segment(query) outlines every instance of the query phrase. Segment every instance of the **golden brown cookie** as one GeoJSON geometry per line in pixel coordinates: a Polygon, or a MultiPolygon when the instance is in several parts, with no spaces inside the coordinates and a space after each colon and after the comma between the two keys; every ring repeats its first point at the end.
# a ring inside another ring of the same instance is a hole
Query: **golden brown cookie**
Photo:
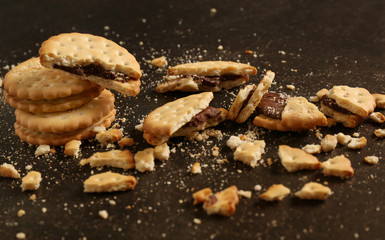
{"type": "Polygon", "coordinates": [[[73,74],[80,75],[89,80],[106,88],[109,88],[130,96],[136,96],[140,90],[140,81],[141,73],[140,66],[133,55],[124,48],[113,42],[102,37],[89,34],[75,33],[65,33],[54,36],[43,42],[39,51],[41,64],[45,67],[59,69],[73,74]]]}

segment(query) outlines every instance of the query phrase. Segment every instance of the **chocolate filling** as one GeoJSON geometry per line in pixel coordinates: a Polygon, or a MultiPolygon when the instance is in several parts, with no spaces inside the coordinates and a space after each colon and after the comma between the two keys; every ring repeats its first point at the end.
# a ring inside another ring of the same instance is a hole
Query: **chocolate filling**
{"type": "Polygon", "coordinates": [[[185,124],[185,126],[192,127],[196,127],[206,122],[208,119],[215,118],[219,121],[217,122],[221,121],[221,111],[216,108],[210,106],[208,107],[193,117],[189,122],[185,124]]]}
{"type": "Polygon", "coordinates": [[[188,75],[183,77],[193,77],[193,80],[197,81],[201,81],[202,84],[205,85],[212,87],[214,87],[218,86],[221,81],[230,81],[235,80],[243,76],[238,75],[231,75],[213,76],[200,76],[192,75],[188,75]]]}
{"type": "Polygon", "coordinates": [[[123,73],[118,72],[110,70],[107,70],[100,66],[95,64],[91,64],[83,66],[74,67],[62,66],[55,64],[54,63],[54,68],[58,69],[74,74],[84,76],[91,76],[89,75],[100,77],[107,79],[109,79],[116,80],[122,82],[126,82],[133,79],[129,77],[129,76],[123,73]]]}
{"type": "Polygon", "coordinates": [[[257,107],[258,111],[262,114],[268,117],[276,119],[281,119],[282,115],[282,113],[287,103],[287,97],[284,95],[273,92],[267,92],[262,98],[260,102],[257,107]]]}
{"type": "Polygon", "coordinates": [[[336,111],[346,115],[351,115],[352,113],[348,110],[339,106],[336,102],[335,100],[330,98],[325,95],[323,95],[321,99],[322,103],[328,107],[336,111]]]}

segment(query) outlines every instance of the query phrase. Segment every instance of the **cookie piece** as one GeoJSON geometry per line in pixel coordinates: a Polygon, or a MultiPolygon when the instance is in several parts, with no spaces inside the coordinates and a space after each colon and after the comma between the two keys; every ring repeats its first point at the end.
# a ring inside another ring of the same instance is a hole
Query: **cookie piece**
{"type": "Polygon", "coordinates": [[[110,150],[112,151],[102,152],[97,152],[88,158],[80,161],[80,165],[84,166],[84,165],[88,164],[92,167],[101,167],[106,166],[120,168],[125,169],[123,170],[131,169],[135,168],[135,165],[134,156],[131,151],[127,150],[110,150]]]}
{"type": "Polygon", "coordinates": [[[75,33],[65,33],[51,37],[47,40],[43,42],[39,51],[41,64],[45,67],[59,69],[74,74],[79,75],[90,81],[107,88],[113,89],[123,94],[130,96],[136,96],[140,90],[140,81],[141,73],[140,66],[133,55],[129,53],[126,49],[113,42],[102,37],[89,34],[75,33]]]}
{"type": "Polygon", "coordinates": [[[68,156],[73,156],[78,157],[78,156],[80,149],[81,141],[77,140],[71,140],[65,144],[64,154],[68,156]]]}
{"type": "Polygon", "coordinates": [[[14,126],[16,135],[18,135],[21,140],[34,145],[45,145],[58,146],[63,145],[72,140],[82,140],[92,138],[97,134],[93,130],[95,126],[100,126],[109,127],[114,120],[115,120],[116,110],[112,109],[108,114],[99,121],[95,123],[88,127],[71,132],[59,133],[55,133],[35,131],[29,129],[22,126],[16,122],[14,126]]]}
{"type": "Polygon", "coordinates": [[[376,107],[384,109],[385,107],[385,94],[381,94],[375,93],[377,94],[372,94],[372,95],[374,98],[376,103],[376,107]]]}
{"type": "Polygon", "coordinates": [[[263,110],[259,109],[260,112],[263,111],[263,113],[255,117],[252,123],[257,126],[272,130],[283,131],[300,131],[304,130],[313,129],[317,126],[324,126],[327,124],[327,120],[323,113],[321,113],[315,105],[309,102],[303,97],[291,97],[286,100],[286,104],[282,107],[283,106],[278,107],[283,111],[277,110],[273,110],[270,105],[262,106],[263,110]]]}
{"type": "Polygon", "coordinates": [[[57,98],[49,100],[43,99],[37,100],[21,99],[11,96],[5,89],[4,94],[4,98],[7,103],[12,107],[23,111],[35,113],[54,112],[60,112],[76,108],[81,106],[91,101],[96,97],[98,97],[103,90],[103,88],[99,86],[95,86],[84,91],[78,94],[71,95],[67,97],[57,98]]]}
{"type": "Polygon", "coordinates": [[[54,69],[45,68],[40,63],[39,58],[32,58],[22,63],[21,63],[7,73],[4,79],[4,88],[8,94],[17,99],[32,100],[49,100],[68,97],[72,95],[77,95],[91,88],[97,87],[98,85],[84,79],[79,76],[54,69]]]}
{"type": "Polygon", "coordinates": [[[113,94],[109,90],[104,90],[101,94],[90,102],[78,108],[69,110],[64,112],[46,113],[36,113],[26,112],[16,108],[15,114],[16,116],[16,122],[20,125],[32,131],[55,133],[59,133],[70,132],[85,128],[100,120],[108,114],[114,107],[114,103],[115,99],[113,94]]]}
{"type": "Polygon", "coordinates": [[[154,163],[155,158],[154,153],[155,149],[153,148],[146,148],[145,150],[139,151],[134,155],[135,167],[139,172],[152,171],[154,171],[155,161],[154,163]]]}
{"type": "Polygon", "coordinates": [[[373,113],[369,115],[372,120],[378,123],[380,123],[380,124],[385,122],[385,116],[380,112],[373,112],[373,113]]]}
{"type": "Polygon", "coordinates": [[[164,143],[160,145],[157,145],[154,150],[154,157],[159,160],[164,161],[168,160],[170,155],[170,150],[168,145],[166,144],[168,143],[164,143]]]}
{"type": "Polygon", "coordinates": [[[316,157],[312,155],[307,153],[301,149],[297,148],[292,148],[286,145],[280,145],[279,147],[278,154],[281,160],[282,165],[283,165],[288,172],[294,172],[300,170],[307,169],[312,170],[319,169],[321,168],[321,164],[316,157]]]}
{"type": "Polygon", "coordinates": [[[217,214],[225,216],[230,216],[234,214],[236,209],[236,206],[239,202],[238,192],[238,188],[235,186],[231,186],[220,192],[213,194],[207,196],[203,204],[203,208],[207,213],[208,215],[217,214]]]}
{"type": "Polygon", "coordinates": [[[385,137],[385,129],[376,129],[374,132],[375,136],[381,138],[385,137]]]}
{"type": "Polygon", "coordinates": [[[20,174],[17,171],[13,165],[5,163],[4,162],[1,166],[0,164],[0,176],[3,177],[20,178],[20,174]]]}
{"type": "Polygon", "coordinates": [[[287,196],[291,192],[289,188],[288,188],[282,184],[275,184],[271,186],[265,191],[265,192],[260,195],[260,198],[266,201],[280,201],[287,196]]]}
{"type": "Polygon", "coordinates": [[[379,161],[379,157],[375,156],[365,156],[364,159],[364,161],[370,164],[374,165],[378,163],[379,161]]]}
{"type": "Polygon", "coordinates": [[[205,188],[203,189],[202,189],[194,193],[193,196],[194,201],[193,203],[194,205],[202,203],[206,200],[208,196],[212,195],[212,190],[209,188],[205,188]]]}
{"type": "Polygon", "coordinates": [[[297,197],[301,199],[308,200],[326,200],[332,193],[331,189],[328,187],[318,183],[314,182],[309,182],[304,185],[301,189],[294,194],[297,197]]]}
{"type": "Polygon", "coordinates": [[[359,138],[352,138],[350,142],[347,144],[348,148],[353,149],[360,149],[367,145],[367,139],[365,137],[361,137],[359,138]]]}
{"type": "Polygon", "coordinates": [[[128,175],[123,175],[118,173],[114,173],[110,171],[90,176],[83,184],[84,186],[84,192],[107,192],[122,191],[126,191],[134,188],[137,183],[137,179],[133,176],[128,175]]]}
{"type": "Polygon", "coordinates": [[[252,167],[254,167],[258,165],[258,161],[261,160],[261,155],[265,153],[265,145],[266,145],[264,140],[256,140],[258,141],[250,142],[245,142],[239,145],[236,149],[234,153],[234,160],[239,161],[240,161],[251,166],[252,167]]]}
{"type": "Polygon", "coordinates": [[[110,143],[114,143],[119,141],[122,139],[123,135],[122,131],[119,129],[110,129],[108,130],[103,132],[97,133],[97,135],[95,137],[96,140],[104,146],[110,143]]]}
{"type": "Polygon", "coordinates": [[[154,110],[144,119],[143,126],[143,136],[147,142],[153,145],[159,145],[167,141],[170,137],[181,136],[187,136],[192,135],[197,132],[216,125],[223,121],[227,118],[227,111],[223,109],[218,109],[208,106],[210,102],[214,97],[212,92],[205,92],[203,93],[191,95],[168,103],[154,110]]]}
{"type": "Polygon", "coordinates": [[[325,114],[333,118],[337,121],[342,123],[346,127],[352,128],[356,126],[366,118],[370,114],[375,110],[376,104],[374,97],[369,93],[369,91],[363,88],[354,88],[347,86],[335,86],[326,94],[322,96],[321,101],[321,111],[325,114]]]}
{"type": "Polygon", "coordinates": [[[351,166],[351,161],[343,155],[338,155],[340,156],[333,157],[322,163],[323,173],[326,176],[335,176],[343,178],[347,178],[352,176],[354,175],[354,171],[352,167],[351,166]]]}
{"type": "Polygon", "coordinates": [[[251,84],[253,85],[248,85],[239,91],[234,101],[229,110],[228,119],[231,120],[235,120],[242,108],[245,102],[247,103],[247,102],[257,87],[255,84],[251,84]]]}
{"type": "Polygon", "coordinates": [[[321,145],[322,151],[327,152],[334,150],[336,147],[338,142],[337,137],[333,135],[327,134],[321,141],[321,145]]]}
{"type": "Polygon", "coordinates": [[[241,123],[245,122],[254,111],[260,102],[262,98],[268,90],[272,83],[274,79],[275,75],[275,73],[271,71],[267,71],[262,79],[250,97],[243,102],[246,102],[246,103],[238,115],[236,119],[236,123],[241,123]]]}
{"type": "Polygon", "coordinates": [[[36,190],[40,187],[40,183],[42,180],[41,173],[36,171],[29,171],[27,175],[22,178],[22,183],[21,185],[22,191],[32,190],[36,190]]]}
{"type": "Polygon", "coordinates": [[[316,154],[321,153],[322,149],[321,145],[317,144],[308,144],[303,147],[302,146],[302,150],[309,154],[316,154]]]}

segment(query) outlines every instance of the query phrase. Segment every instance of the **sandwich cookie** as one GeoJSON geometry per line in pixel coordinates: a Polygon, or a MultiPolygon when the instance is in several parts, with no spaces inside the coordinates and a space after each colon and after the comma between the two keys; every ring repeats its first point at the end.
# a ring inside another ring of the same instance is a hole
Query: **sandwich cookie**
{"type": "Polygon", "coordinates": [[[248,81],[249,79],[248,75],[254,75],[257,73],[257,69],[247,64],[245,64],[227,61],[205,61],[199,62],[182,64],[169,68],[168,71],[167,81],[159,84],[156,88],[156,92],[163,93],[170,91],[194,92],[207,91],[218,92],[223,88],[228,89],[236,87],[241,85],[248,81]]]}
{"type": "Polygon", "coordinates": [[[333,118],[338,122],[341,122],[345,127],[354,128],[360,123],[369,115],[373,112],[376,106],[376,102],[375,98],[371,95],[369,91],[363,88],[354,88],[341,85],[343,86],[335,86],[329,91],[325,91],[321,98],[321,107],[320,109],[324,114],[333,118]]]}
{"type": "Polygon", "coordinates": [[[74,74],[79,75],[103,87],[115,90],[123,94],[130,96],[136,96],[140,91],[140,81],[141,73],[140,66],[133,55],[124,48],[114,42],[101,37],[89,34],[75,33],[65,33],[54,36],[43,42],[39,51],[41,64],[48,68],[59,69],[74,74]]]}
{"type": "Polygon", "coordinates": [[[143,136],[148,143],[154,145],[159,145],[167,141],[172,137],[182,136],[189,137],[209,127],[215,126],[227,119],[227,110],[220,108],[209,107],[209,104],[214,96],[212,92],[205,92],[203,93],[191,95],[168,103],[154,110],[144,119],[143,126],[143,136]]]}
{"type": "Polygon", "coordinates": [[[267,92],[273,81],[275,76],[275,73],[271,71],[267,71],[263,78],[257,86],[253,85],[247,85],[244,89],[240,90],[229,111],[229,116],[227,117],[231,120],[234,120],[239,123],[243,123],[248,119],[260,102],[265,93],[267,92]]]}
{"type": "Polygon", "coordinates": [[[54,69],[49,69],[41,66],[39,58],[32,58],[18,65],[6,74],[4,81],[4,97],[6,102],[14,108],[30,112],[52,112],[63,111],[78,107],[89,102],[100,94],[103,88],[98,85],[85,80],[78,76],[54,69]]]}

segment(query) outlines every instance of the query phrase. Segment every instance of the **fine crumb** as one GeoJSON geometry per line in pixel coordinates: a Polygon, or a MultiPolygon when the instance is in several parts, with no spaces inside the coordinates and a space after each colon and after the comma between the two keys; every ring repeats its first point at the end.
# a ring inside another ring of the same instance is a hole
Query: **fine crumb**
{"type": "Polygon", "coordinates": [[[36,150],[35,152],[35,156],[45,155],[46,154],[50,153],[50,151],[51,149],[49,145],[39,145],[36,150]]]}
{"type": "Polygon", "coordinates": [[[216,48],[219,50],[223,50],[223,46],[221,45],[220,45],[216,48]]]}
{"type": "Polygon", "coordinates": [[[251,50],[245,50],[244,52],[247,54],[253,54],[253,51],[251,50]]]}
{"type": "Polygon", "coordinates": [[[238,189],[238,194],[241,198],[242,197],[250,199],[252,195],[252,192],[251,191],[239,190],[238,189]]]}
{"type": "Polygon", "coordinates": [[[108,218],[108,212],[105,210],[100,210],[98,213],[98,214],[101,218],[106,219],[108,218]]]}
{"type": "Polygon", "coordinates": [[[151,61],[151,63],[155,66],[159,68],[162,68],[166,67],[168,63],[165,56],[161,56],[161,57],[156,58],[151,61]]]}
{"type": "Polygon", "coordinates": [[[20,217],[24,216],[26,212],[24,211],[26,210],[21,209],[17,212],[17,216],[20,217]]]}
{"type": "Polygon", "coordinates": [[[135,126],[136,131],[137,130],[142,132],[143,130],[143,123],[141,123],[135,126]]]}
{"type": "Polygon", "coordinates": [[[201,166],[199,162],[195,162],[191,169],[191,173],[194,174],[201,174],[202,172],[201,166]]]}
{"type": "Polygon", "coordinates": [[[196,218],[194,218],[193,221],[195,224],[201,224],[202,222],[200,219],[196,218]]]}
{"type": "Polygon", "coordinates": [[[29,200],[34,201],[36,200],[36,194],[32,194],[29,198],[29,200]]]}
{"type": "Polygon", "coordinates": [[[366,156],[364,159],[367,163],[375,165],[376,164],[379,162],[379,157],[375,156],[366,156]]]}
{"type": "Polygon", "coordinates": [[[261,191],[262,190],[262,186],[258,184],[254,186],[254,191],[261,191]]]}
{"type": "Polygon", "coordinates": [[[212,155],[215,156],[219,156],[219,148],[216,146],[215,145],[212,149],[212,155]]]}
{"type": "Polygon", "coordinates": [[[16,238],[19,240],[27,239],[26,238],[26,234],[22,232],[20,232],[16,234],[16,238]]]}
{"type": "Polygon", "coordinates": [[[286,85],[286,88],[293,91],[294,89],[295,91],[295,86],[290,84],[291,85],[286,85]]]}

